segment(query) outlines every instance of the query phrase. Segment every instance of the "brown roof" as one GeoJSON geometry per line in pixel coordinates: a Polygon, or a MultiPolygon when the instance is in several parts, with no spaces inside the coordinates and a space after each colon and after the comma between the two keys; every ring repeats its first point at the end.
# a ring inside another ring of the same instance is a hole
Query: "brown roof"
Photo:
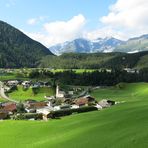
{"type": "Polygon", "coordinates": [[[16,111],[17,108],[15,103],[9,103],[11,104],[6,104],[3,108],[4,111],[12,112],[16,111]]]}
{"type": "Polygon", "coordinates": [[[34,103],[29,103],[28,106],[30,108],[41,108],[47,106],[47,102],[32,102],[34,103]]]}
{"type": "Polygon", "coordinates": [[[76,105],[80,105],[79,106],[83,105],[88,104],[88,99],[86,98],[81,98],[77,99],[74,101],[76,105]]]}

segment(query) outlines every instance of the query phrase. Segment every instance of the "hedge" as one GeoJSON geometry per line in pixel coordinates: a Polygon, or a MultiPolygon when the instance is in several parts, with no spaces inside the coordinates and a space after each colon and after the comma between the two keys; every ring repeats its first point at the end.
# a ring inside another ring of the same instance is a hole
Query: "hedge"
{"type": "Polygon", "coordinates": [[[81,113],[86,112],[93,111],[97,110],[97,108],[92,106],[86,106],[88,107],[83,107],[75,109],[67,109],[63,110],[53,111],[48,115],[48,118],[54,118],[64,116],[70,115],[74,113],[81,113]]]}

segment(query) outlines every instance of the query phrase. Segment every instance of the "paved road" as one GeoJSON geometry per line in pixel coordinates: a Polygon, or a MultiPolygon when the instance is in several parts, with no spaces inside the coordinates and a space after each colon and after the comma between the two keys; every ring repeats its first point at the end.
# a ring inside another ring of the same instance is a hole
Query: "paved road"
{"type": "Polygon", "coordinates": [[[6,96],[3,83],[0,81],[0,96],[5,99],[9,101],[17,103],[18,102],[12,99],[7,96],[6,96]]]}

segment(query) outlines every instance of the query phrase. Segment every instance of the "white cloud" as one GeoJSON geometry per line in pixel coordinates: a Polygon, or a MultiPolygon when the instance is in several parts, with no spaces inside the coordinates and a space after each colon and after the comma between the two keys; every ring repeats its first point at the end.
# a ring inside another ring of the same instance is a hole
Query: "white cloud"
{"type": "MultiPolygon", "coordinates": [[[[81,37],[83,32],[83,28],[86,22],[86,21],[85,17],[81,14],[80,14],[76,16],[67,21],[58,21],[46,23],[43,25],[44,33],[43,32],[37,33],[25,33],[28,35],[32,38],[38,41],[39,41],[48,47],[58,43],[62,43],[68,40],[72,40],[78,37],[81,37]]],[[[30,20],[30,24],[33,24],[37,21],[35,20],[30,20]]]]}
{"type": "Polygon", "coordinates": [[[27,22],[28,25],[34,25],[45,20],[45,19],[49,17],[46,16],[38,16],[40,17],[32,18],[28,19],[27,22]]]}
{"type": "Polygon", "coordinates": [[[27,24],[32,25],[36,24],[37,20],[36,18],[32,18],[28,20],[27,23],[27,24]]]}
{"type": "Polygon", "coordinates": [[[146,33],[148,33],[148,0],[127,0],[129,1],[121,0],[117,0],[117,1],[114,5],[110,6],[110,11],[108,15],[101,18],[100,21],[107,26],[112,28],[115,30],[121,30],[124,34],[128,34],[130,38],[130,36],[135,36],[140,35],[146,33]]]}
{"type": "MultiPolygon", "coordinates": [[[[148,0],[117,0],[116,3],[110,6],[108,15],[104,16],[99,20],[102,24],[103,27],[91,31],[85,30],[86,18],[81,14],[75,16],[69,20],[67,21],[58,21],[45,23],[43,26],[44,34],[43,31],[39,33],[28,33],[30,37],[34,39],[39,41],[48,47],[58,43],[62,43],[66,41],[72,40],[79,37],[82,37],[90,39],[95,39],[99,37],[113,36],[119,39],[125,40],[131,37],[143,35],[141,34],[148,34],[148,0]]],[[[35,22],[37,20],[32,20],[32,23],[30,20],[30,24],[35,22]]]]}
{"type": "Polygon", "coordinates": [[[84,33],[83,37],[88,39],[93,40],[98,38],[113,37],[118,38],[116,39],[124,40],[128,39],[128,36],[124,33],[120,31],[114,30],[113,28],[107,27],[102,27],[102,28],[87,32],[84,33]]]}

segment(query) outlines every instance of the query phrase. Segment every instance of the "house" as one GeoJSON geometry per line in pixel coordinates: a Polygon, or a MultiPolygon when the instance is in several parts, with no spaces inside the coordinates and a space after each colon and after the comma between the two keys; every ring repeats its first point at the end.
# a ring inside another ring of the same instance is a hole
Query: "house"
{"type": "Polygon", "coordinates": [[[25,111],[28,113],[35,113],[36,111],[36,109],[30,108],[25,108],[25,111]]]}
{"type": "Polygon", "coordinates": [[[59,88],[59,86],[57,84],[56,91],[56,98],[64,98],[65,94],[65,92],[64,91],[60,91],[59,88]]]}
{"type": "Polygon", "coordinates": [[[99,110],[103,109],[102,108],[102,106],[98,104],[96,104],[95,107],[99,110]]]}
{"type": "Polygon", "coordinates": [[[139,73],[139,70],[135,69],[128,68],[124,68],[124,70],[128,73],[139,73]]]}
{"type": "Polygon", "coordinates": [[[108,99],[104,99],[100,101],[99,100],[98,105],[99,105],[103,108],[106,108],[111,106],[115,104],[115,101],[107,100],[108,99]]]}
{"type": "Polygon", "coordinates": [[[23,81],[22,84],[24,88],[26,88],[30,87],[31,83],[31,81],[23,81]]]}
{"type": "Polygon", "coordinates": [[[47,102],[27,102],[24,104],[27,109],[35,109],[42,108],[47,106],[47,102]]]}
{"type": "Polygon", "coordinates": [[[74,93],[74,91],[68,91],[69,96],[70,95],[73,95],[74,93]]]}
{"type": "Polygon", "coordinates": [[[75,105],[71,105],[71,109],[75,109],[79,108],[79,106],[74,104],[75,105]]]}
{"type": "Polygon", "coordinates": [[[54,106],[54,111],[57,111],[61,109],[60,106],[54,106]]]}
{"type": "Polygon", "coordinates": [[[9,86],[16,86],[20,83],[19,82],[18,80],[10,80],[12,81],[7,81],[6,85],[9,86]]]}
{"type": "Polygon", "coordinates": [[[84,96],[75,100],[74,101],[75,104],[79,106],[88,106],[88,104],[93,103],[97,102],[96,101],[95,98],[94,98],[89,95],[85,96],[84,96]]]}
{"type": "Polygon", "coordinates": [[[34,85],[33,83],[31,87],[34,88],[39,88],[40,86],[40,84],[38,83],[34,83],[34,85]]]}
{"type": "Polygon", "coordinates": [[[74,102],[77,106],[81,107],[82,106],[88,106],[88,99],[86,98],[79,98],[74,101],[74,102]]]}
{"type": "Polygon", "coordinates": [[[0,120],[6,119],[8,116],[8,112],[3,110],[0,110],[0,120]]]}
{"type": "Polygon", "coordinates": [[[7,112],[10,113],[14,113],[17,109],[17,107],[15,103],[8,102],[3,104],[2,105],[2,109],[7,112]]]}
{"type": "Polygon", "coordinates": [[[65,105],[54,106],[54,111],[62,110],[69,109],[72,107],[68,104],[63,104],[65,105]]]}
{"type": "Polygon", "coordinates": [[[41,113],[45,115],[48,115],[52,110],[53,112],[53,107],[43,107],[45,108],[40,108],[36,110],[37,113],[41,113]]]}
{"type": "Polygon", "coordinates": [[[48,120],[49,116],[49,115],[51,112],[52,110],[53,112],[53,107],[46,107],[38,109],[35,111],[40,114],[42,114],[43,121],[44,120],[48,120]]]}

